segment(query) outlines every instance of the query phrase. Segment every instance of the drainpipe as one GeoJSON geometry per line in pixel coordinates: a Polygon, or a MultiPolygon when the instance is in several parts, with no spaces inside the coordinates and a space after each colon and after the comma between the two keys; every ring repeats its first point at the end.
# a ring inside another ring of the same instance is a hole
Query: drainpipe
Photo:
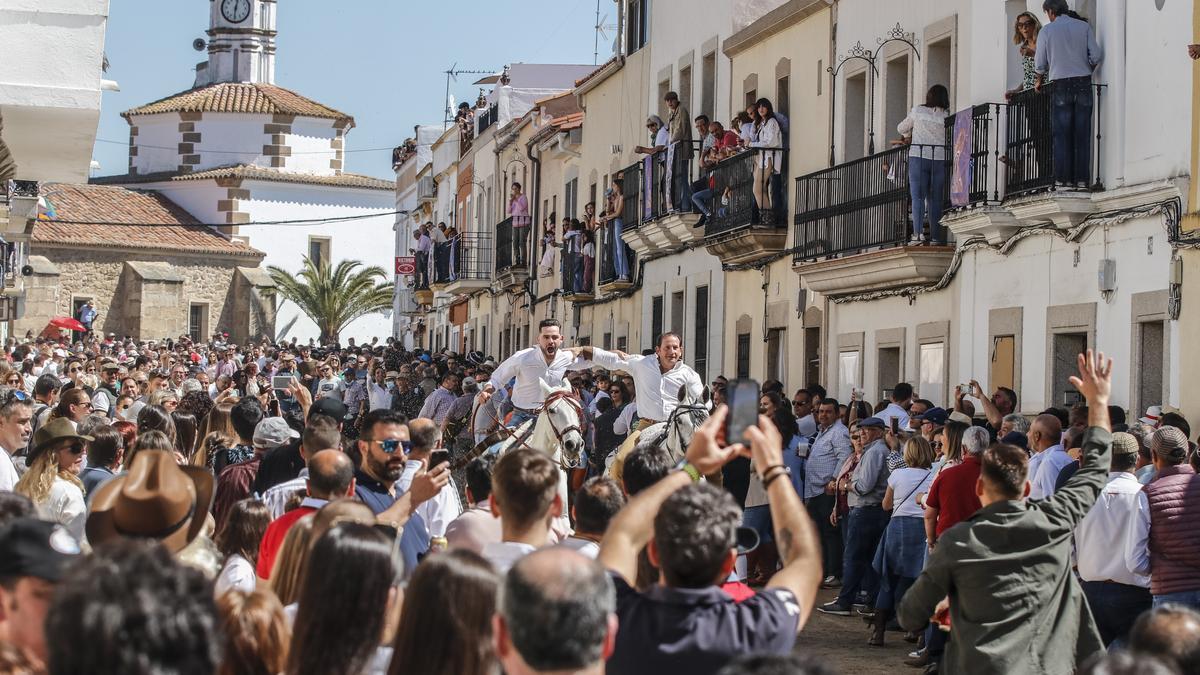
{"type": "MultiPolygon", "coordinates": [[[[533,176],[531,181],[534,189],[534,197],[531,210],[530,234],[530,242],[534,241],[535,237],[540,238],[540,226],[541,181],[542,177],[540,156],[535,158],[532,145],[527,145],[527,157],[530,161],[533,176]]],[[[526,261],[527,265],[532,271],[529,277],[536,284],[536,267],[533,260],[533,255],[529,254],[526,261]]],[[[531,313],[536,309],[536,293],[530,293],[529,304],[531,313]]]]}

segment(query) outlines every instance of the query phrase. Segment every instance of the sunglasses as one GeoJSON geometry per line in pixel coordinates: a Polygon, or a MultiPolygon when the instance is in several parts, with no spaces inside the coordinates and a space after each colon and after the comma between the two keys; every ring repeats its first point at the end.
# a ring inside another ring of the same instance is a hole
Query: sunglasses
{"type": "Polygon", "coordinates": [[[1017,26],[1022,28],[1035,26],[1036,25],[1033,21],[1025,20],[1023,21],[1018,21],[1017,26]]]}
{"type": "Polygon", "coordinates": [[[68,369],[68,372],[79,372],[83,369],[82,368],[76,367],[72,367],[68,369]]]}
{"type": "Polygon", "coordinates": [[[63,449],[65,449],[76,455],[81,455],[84,450],[84,445],[81,443],[74,443],[71,445],[63,449]]]}
{"type": "Polygon", "coordinates": [[[404,441],[393,439],[387,439],[389,440],[377,441],[371,441],[379,444],[384,453],[389,455],[394,454],[398,448],[403,448],[403,454],[408,455],[411,451],[411,441],[404,441]]]}
{"type": "Polygon", "coordinates": [[[15,384],[19,385],[20,383],[20,378],[10,378],[6,380],[7,385],[8,384],[15,384]]]}
{"type": "Polygon", "coordinates": [[[609,390],[610,395],[611,394],[617,394],[621,393],[620,390],[621,389],[613,388],[609,390]]]}
{"type": "Polygon", "coordinates": [[[807,402],[803,401],[792,401],[792,405],[795,407],[796,406],[801,406],[806,405],[807,402]]]}

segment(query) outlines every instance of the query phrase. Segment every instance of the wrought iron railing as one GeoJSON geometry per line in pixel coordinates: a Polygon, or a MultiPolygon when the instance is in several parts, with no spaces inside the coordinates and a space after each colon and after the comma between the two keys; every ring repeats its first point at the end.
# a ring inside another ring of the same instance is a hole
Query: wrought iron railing
{"type": "MultiPolygon", "coordinates": [[[[1004,162],[1007,166],[1006,179],[1006,196],[1014,196],[1055,187],[1056,179],[1053,133],[1053,96],[1057,88],[1071,85],[1063,82],[1049,82],[1039,91],[1030,89],[1019,92],[1010,97],[1007,107],[1006,137],[1004,147],[1004,162]]],[[[1102,143],[1101,122],[1101,101],[1104,84],[1091,84],[1092,106],[1091,131],[1088,135],[1088,156],[1084,159],[1087,163],[1086,175],[1089,189],[1102,189],[1102,182],[1100,168],[1102,143]]]]}
{"type": "Polygon", "coordinates": [[[708,205],[711,215],[706,219],[705,236],[714,236],[752,225],[771,226],[785,226],[786,201],[785,196],[786,190],[782,189],[782,176],[778,173],[768,176],[764,173],[761,177],[764,182],[760,194],[771,200],[770,208],[761,208],[754,194],[755,168],[765,161],[765,153],[770,153],[775,167],[781,167],[786,150],[753,148],[725,159],[715,164],[708,182],[710,193],[708,205]]]}
{"type": "Polygon", "coordinates": [[[622,197],[623,201],[622,216],[624,227],[628,229],[635,229],[640,225],[642,204],[641,194],[642,190],[642,176],[643,162],[637,162],[622,170],[622,197]]]}
{"type": "Polygon", "coordinates": [[[440,251],[435,249],[433,279],[434,283],[448,283],[461,280],[487,280],[491,278],[493,262],[492,241],[490,235],[469,233],[457,235],[449,240],[440,251]],[[440,255],[445,257],[439,260],[440,255]]]}
{"type": "MultiPolygon", "coordinates": [[[[616,221],[608,221],[596,230],[596,263],[599,286],[623,280],[628,281],[632,278],[632,270],[636,268],[634,252],[620,237],[616,230],[616,221]],[[623,258],[617,258],[623,254],[623,258]]],[[[622,218],[622,230],[624,224],[622,218]]]]}
{"type": "Polygon", "coordinates": [[[595,273],[595,242],[591,248],[592,255],[590,262],[584,254],[587,234],[585,230],[577,230],[565,234],[563,239],[560,272],[560,287],[564,294],[570,295],[577,294],[590,294],[594,293],[595,273]]]}
{"type": "Polygon", "coordinates": [[[691,186],[697,178],[700,163],[696,155],[700,143],[680,141],[664,150],[644,158],[642,162],[640,220],[644,222],[656,219],[675,211],[689,212],[693,209],[690,198],[691,186]]]}
{"type": "Polygon", "coordinates": [[[867,248],[902,244],[907,239],[909,228],[909,191],[907,177],[907,159],[909,147],[903,146],[796,178],[796,237],[796,260],[814,259],[867,248]]]}
{"type": "Polygon", "coordinates": [[[513,238],[512,217],[510,216],[496,225],[495,242],[495,269],[498,274],[512,267],[515,259],[513,248],[513,238]]]}
{"type": "Polygon", "coordinates": [[[476,112],[476,121],[478,133],[480,134],[489,127],[497,122],[498,118],[498,105],[492,104],[485,110],[481,112],[476,112]]]}

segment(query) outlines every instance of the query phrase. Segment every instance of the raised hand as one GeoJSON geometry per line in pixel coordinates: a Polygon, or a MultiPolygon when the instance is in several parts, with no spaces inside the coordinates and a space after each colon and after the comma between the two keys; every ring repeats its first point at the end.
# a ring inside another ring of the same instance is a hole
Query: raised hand
{"type": "Polygon", "coordinates": [[[412,506],[422,503],[434,497],[448,484],[450,477],[449,463],[443,462],[430,469],[422,470],[415,475],[410,486],[410,491],[412,495],[412,506]]]}
{"type": "Polygon", "coordinates": [[[1098,406],[1107,406],[1111,391],[1112,360],[1106,358],[1103,352],[1094,352],[1089,348],[1085,354],[1080,354],[1077,359],[1078,363],[1079,375],[1070,377],[1069,381],[1086,399],[1089,407],[1098,406]]]}

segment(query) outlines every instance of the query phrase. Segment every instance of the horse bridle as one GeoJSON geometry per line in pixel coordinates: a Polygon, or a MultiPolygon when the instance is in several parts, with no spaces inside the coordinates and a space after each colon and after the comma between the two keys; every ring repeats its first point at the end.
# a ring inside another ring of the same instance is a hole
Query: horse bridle
{"type": "MultiPolygon", "coordinates": [[[[703,403],[696,403],[682,404],[677,405],[668,416],[665,422],[666,426],[666,430],[659,438],[656,445],[660,447],[664,445],[666,441],[671,434],[679,435],[678,427],[676,423],[681,416],[686,413],[692,418],[693,423],[696,423],[698,414],[703,414],[707,417],[708,409],[703,403]]],[[[679,437],[682,445],[682,436],[679,437]]]]}
{"type": "Polygon", "coordinates": [[[567,402],[575,411],[578,419],[583,420],[583,412],[582,405],[572,392],[566,391],[556,391],[546,398],[541,410],[547,412],[547,420],[560,446],[562,446],[564,436],[572,431],[577,432],[582,438],[583,432],[579,424],[570,425],[560,430],[555,424],[553,417],[549,413],[549,409],[552,404],[561,400],[567,402]]]}
{"type": "MultiPolygon", "coordinates": [[[[541,407],[536,411],[539,415],[543,412],[547,412],[547,420],[555,436],[557,443],[563,447],[563,437],[573,430],[583,436],[582,428],[577,424],[569,426],[560,430],[555,424],[552,416],[548,414],[548,407],[559,400],[565,401],[575,410],[578,419],[583,420],[582,405],[571,391],[562,390],[554,392],[546,398],[541,407]]],[[[536,426],[535,418],[525,432],[521,433],[507,427],[493,415],[493,420],[497,425],[497,431],[507,438],[514,439],[514,445],[518,447],[529,447],[526,442],[536,426]]],[[[457,469],[461,468],[477,456],[481,455],[486,448],[480,444],[457,462],[452,468],[457,469]]],[[[471,416],[471,423],[473,429],[475,417],[482,406],[476,406],[471,416]]],[[[560,467],[567,471],[573,468],[560,461],[560,467]]]]}

